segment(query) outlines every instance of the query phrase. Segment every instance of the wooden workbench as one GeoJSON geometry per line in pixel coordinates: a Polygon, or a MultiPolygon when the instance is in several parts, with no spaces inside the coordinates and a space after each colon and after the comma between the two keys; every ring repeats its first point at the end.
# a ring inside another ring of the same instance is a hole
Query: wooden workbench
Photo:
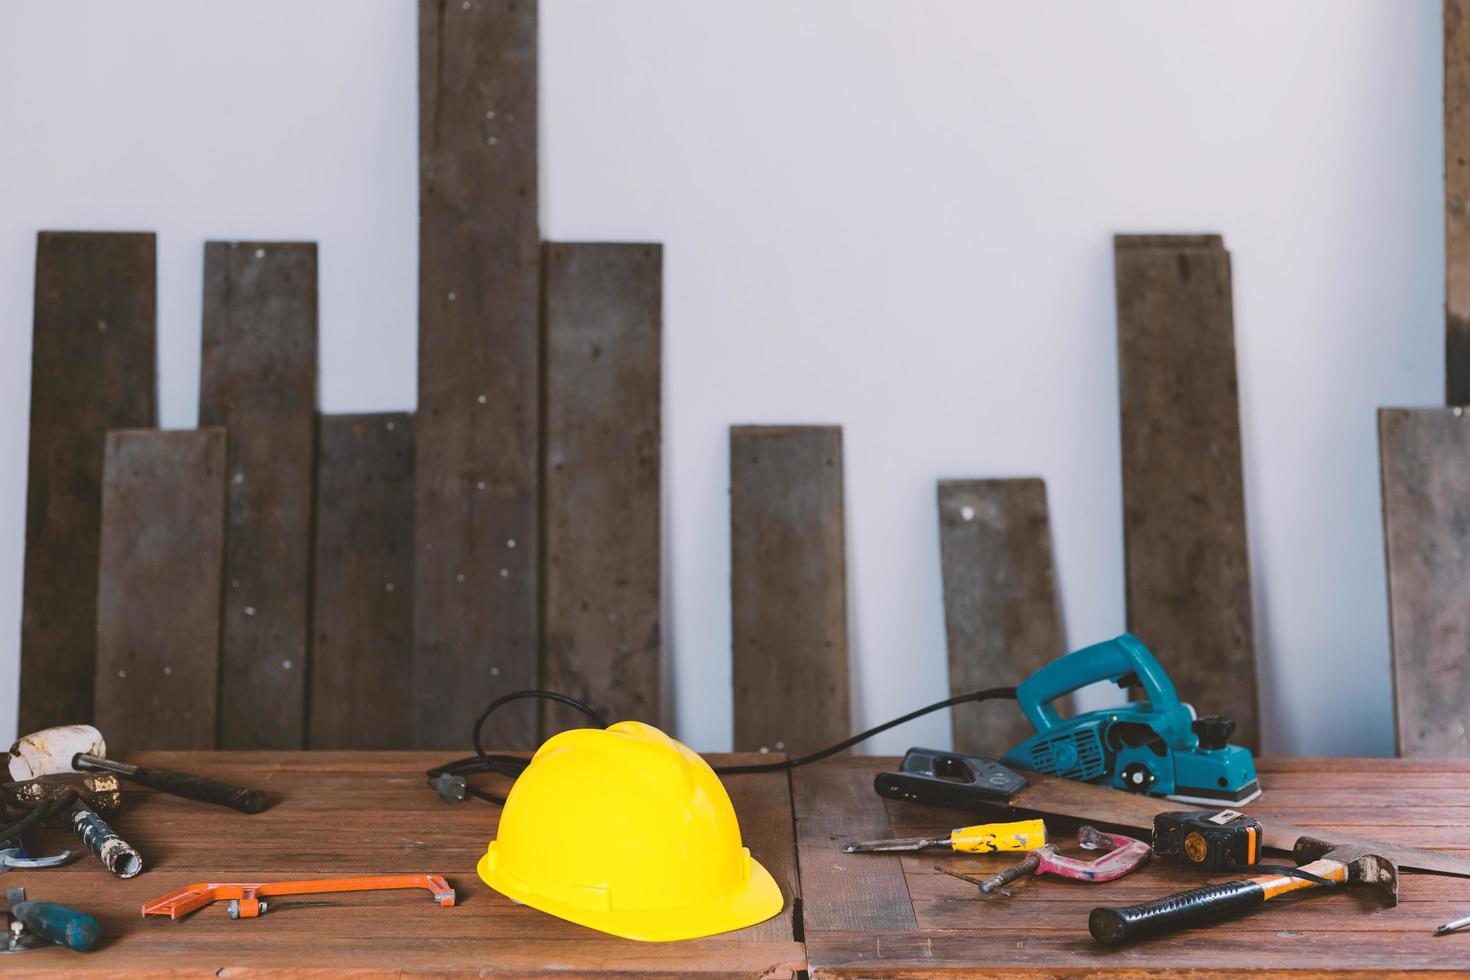
{"type": "MultiPolygon", "coordinates": [[[[128,787],[128,808],[112,822],[143,853],[147,870],[129,882],[113,879],[89,856],[61,870],[10,872],[0,884],[89,911],[101,921],[106,944],[89,955],[54,948],[3,958],[0,972],[17,976],[60,974],[246,976],[345,972],[366,975],[486,973],[495,975],[790,976],[809,966],[812,977],[949,976],[995,972],[1012,974],[1238,972],[1267,967],[1308,971],[1463,970],[1470,966],[1470,933],[1434,939],[1431,928],[1470,909],[1470,879],[1405,874],[1399,907],[1385,910],[1348,892],[1317,892],[1216,927],[1112,951],[1094,944],[1086,932],[1086,913],[1097,904],[1128,904],[1200,881],[1156,864],[1113,884],[1092,886],[1041,878],[1018,883],[1012,899],[980,900],[974,887],[931,870],[936,862],[984,873],[1010,862],[1010,856],[844,856],[839,845],[856,837],[926,833],[987,817],[883,801],[871,791],[872,775],[898,760],[865,758],[826,763],[794,774],[727,776],[747,844],[778,880],[788,901],[780,917],[737,933],[684,943],[649,944],[618,940],[515,905],[480,883],[472,868],[495,831],[498,809],[481,802],[445,805],[424,784],[421,771],[442,759],[436,753],[148,753],[135,761],[198,771],[266,789],[280,800],[270,811],[253,817],[128,787]],[[411,872],[443,873],[459,893],[457,908],[441,909],[420,891],[327,896],[332,906],[282,908],[256,920],[233,921],[219,905],[179,922],[138,917],[140,904],[182,886],[210,879],[268,880],[411,872]]],[[[1374,760],[1262,761],[1264,797],[1249,808],[1255,814],[1425,846],[1470,851],[1470,762],[1374,760]]],[[[32,843],[68,846],[67,834],[52,831],[32,843]]]]}

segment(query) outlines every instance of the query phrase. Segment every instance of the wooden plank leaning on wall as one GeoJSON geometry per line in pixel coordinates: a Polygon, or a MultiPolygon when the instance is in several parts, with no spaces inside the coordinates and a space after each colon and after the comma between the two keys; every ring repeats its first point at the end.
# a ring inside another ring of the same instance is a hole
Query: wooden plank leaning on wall
{"type": "Polygon", "coordinates": [[[1444,111],[1446,278],[1446,403],[1450,405],[1470,405],[1470,23],[1466,0],[1445,0],[1443,34],[1444,56],[1444,111]]]}
{"type": "Polygon", "coordinates": [[[225,430],[216,428],[194,431],[127,430],[108,433],[105,458],[98,591],[97,665],[95,722],[105,735],[110,750],[169,749],[211,749],[216,746],[227,455],[225,430]]]}
{"type": "Polygon", "coordinates": [[[41,232],[37,239],[18,729],[23,734],[55,725],[90,722],[93,716],[98,556],[105,433],[112,428],[156,425],[155,336],[156,310],[155,238],[153,234],[41,232]]]}
{"type": "MultiPolygon", "coordinates": [[[[419,369],[416,457],[414,664],[415,744],[425,748],[463,748],[482,706],[499,694],[536,686],[538,646],[538,470],[539,237],[537,207],[537,3],[467,3],[419,0],[420,190],[419,369]]],[[[485,744],[505,749],[534,747],[537,737],[535,705],[520,701],[495,714],[485,729],[485,744]]]]}
{"type": "Polygon", "coordinates": [[[1387,408],[1379,409],[1380,461],[1389,597],[1396,745],[1400,756],[1470,757],[1470,671],[1466,671],[1466,652],[1470,647],[1470,545],[1463,530],[1470,526],[1470,498],[1464,490],[1470,483],[1470,413],[1458,407],[1418,409],[1387,408]]]}
{"type": "MultiPolygon", "coordinates": [[[[957,695],[991,687],[1016,684],[1067,651],[1056,582],[1045,482],[1039,478],[982,480],[941,480],[937,486],[945,616],[951,695],[957,695]]],[[[1036,732],[1014,704],[994,702],[951,709],[955,751],[996,758],[1036,732]]],[[[1071,701],[1061,698],[1055,705],[1066,714],[1071,701]]]]}
{"type": "Polygon", "coordinates": [[[310,591],[311,521],[317,370],[317,251],[315,243],[207,242],[205,253],[200,425],[227,427],[229,460],[224,612],[220,654],[220,747],[236,749],[304,748],[310,591]]]}
{"type": "Polygon", "coordinates": [[[408,412],[319,416],[317,445],[315,545],[308,747],[315,749],[404,749],[412,744],[412,662],[414,461],[414,416],[408,412]]]}
{"type": "MultiPolygon", "coordinates": [[[[661,725],[660,554],[660,456],[662,252],[658,244],[546,244],[544,252],[544,465],[543,687],[582,699],[606,714],[608,721],[635,720],[661,725]]],[[[548,704],[543,711],[543,736],[589,721],[571,708],[548,704]]]]}
{"type": "Polygon", "coordinates": [[[1244,496],[1229,254],[1219,235],[1118,235],[1115,248],[1128,626],[1158,657],[1184,698],[1202,715],[1225,714],[1236,723],[1235,743],[1260,748],[1253,616],[1244,496]]]}
{"type": "Polygon", "coordinates": [[[767,750],[795,756],[819,749],[851,735],[845,553],[842,430],[834,426],[735,426],[730,432],[732,639],[735,747],[738,751],[767,750]]]}

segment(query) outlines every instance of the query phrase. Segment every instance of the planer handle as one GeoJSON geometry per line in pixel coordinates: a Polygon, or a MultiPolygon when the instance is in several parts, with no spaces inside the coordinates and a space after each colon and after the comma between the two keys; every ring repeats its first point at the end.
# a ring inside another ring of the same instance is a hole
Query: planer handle
{"type": "Polygon", "coordinates": [[[1181,708],[1176,689],[1158,661],[1143,643],[1130,633],[1125,633],[1113,639],[1094,644],[1068,654],[1043,667],[1017,687],[1017,702],[1038,733],[1044,733],[1061,724],[1063,720],[1052,702],[1079,689],[1098,682],[1119,681],[1131,674],[1135,675],[1153,709],[1163,714],[1181,708]]]}

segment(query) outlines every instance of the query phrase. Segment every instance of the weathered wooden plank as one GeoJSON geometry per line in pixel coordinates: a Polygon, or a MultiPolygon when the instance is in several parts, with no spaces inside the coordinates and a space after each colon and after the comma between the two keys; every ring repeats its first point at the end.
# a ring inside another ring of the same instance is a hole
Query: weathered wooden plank
{"type": "MultiPolygon", "coordinates": [[[[940,480],[938,487],[940,537],[951,693],[956,695],[990,687],[1015,684],[1067,651],[1057,591],[1045,483],[1040,478],[987,480],[940,480]]],[[[1001,703],[952,710],[954,748],[965,753],[998,756],[1035,732],[1022,713],[1001,703]]]]}
{"type": "Polygon", "coordinates": [[[1470,610],[1470,462],[1470,415],[1458,407],[1441,409],[1379,409],[1383,513],[1388,573],[1397,747],[1400,756],[1470,756],[1470,610]]]}
{"type": "Polygon", "coordinates": [[[874,767],[842,760],[795,769],[790,779],[802,889],[804,926],[807,936],[826,931],[905,931],[917,928],[902,865],[889,855],[844,854],[841,847],[850,841],[891,837],[884,800],[873,791],[874,767]]]}
{"type": "Polygon", "coordinates": [[[808,426],[735,426],[730,434],[732,627],[735,747],[739,750],[774,750],[798,756],[849,736],[850,727],[842,440],[840,427],[808,426]]]}
{"type": "Polygon", "coordinates": [[[414,417],[408,412],[320,416],[317,440],[315,547],[308,743],[311,748],[365,749],[404,748],[412,745],[412,624],[413,602],[414,417]]]}
{"type": "Polygon", "coordinates": [[[1444,55],[1444,109],[1446,288],[1446,400],[1449,405],[1470,405],[1470,23],[1465,0],[1445,0],[1443,33],[1444,55]]]}
{"type": "Polygon", "coordinates": [[[230,748],[294,748],[303,746],[306,700],[313,461],[317,367],[317,251],[315,243],[211,242],[206,244],[200,424],[229,428],[228,515],[225,568],[226,582],[221,660],[220,743],[230,748]]]}
{"type": "Polygon", "coordinates": [[[104,469],[97,613],[96,723],[106,735],[110,750],[167,749],[210,749],[216,745],[225,519],[226,430],[216,428],[193,431],[127,430],[108,433],[104,469]]]}
{"type": "MultiPolygon", "coordinates": [[[[415,739],[421,747],[462,747],[482,706],[498,694],[535,686],[538,649],[538,566],[539,238],[537,208],[537,4],[420,0],[420,273],[419,396],[416,439],[415,739]]],[[[485,727],[486,743],[502,747],[529,747],[537,741],[536,712],[531,702],[519,702],[499,711],[485,727]]]]}
{"type": "Polygon", "coordinates": [[[90,721],[93,710],[101,482],[105,433],[112,428],[153,426],[156,422],[155,343],[156,303],[155,236],[151,233],[40,232],[37,239],[18,726],[22,734],[55,725],[90,721]]]}
{"type": "MultiPolygon", "coordinates": [[[[654,244],[547,244],[543,257],[545,281],[544,473],[543,686],[593,703],[612,720],[635,719],[659,725],[661,680],[660,633],[661,246],[654,244]]],[[[557,705],[545,706],[542,734],[587,723],[582,715],[557,705]]]]}
{"type": "Polygon", "coordinates": [[[1199,242],[1167,236],[1118,236],[1115,249],[1128,625],[1158,655],[1183,697],[1201,713],[1229,715],[1237,725],[1235,741],[1254,748],[1259,745],[1254,635],[1242,469],[1229,256],[1217,236],[1203,236],[1199,242]]]}

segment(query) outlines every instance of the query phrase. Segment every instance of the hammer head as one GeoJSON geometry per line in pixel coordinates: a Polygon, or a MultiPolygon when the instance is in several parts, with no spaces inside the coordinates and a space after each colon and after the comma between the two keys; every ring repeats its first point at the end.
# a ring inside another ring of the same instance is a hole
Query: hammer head
{"type": "Polygon", "coordinates": [[[100,756],[106,756],[105,740],[97,729],[89,725],[71,725],[51,728],[24,736],[16,741],[9,750],[9,770],[11,779],[18,781],[30,780],[43,775],[76,771],[71,763],[78,753],[100,756]]]}
{"type": "Polygon", "coordinates": [[[1305,836],[1298,839],[1293,850],[1295,859],[1300,864],[1318,860],[1334,861],[1347,866],[1347,883],[1373,886],[1385,895],[1389,906],[1396,906],[1398,897],[1398,868],[1392,861],[1357,844],[1336,844],[1315,838],[1305,836]]]}

